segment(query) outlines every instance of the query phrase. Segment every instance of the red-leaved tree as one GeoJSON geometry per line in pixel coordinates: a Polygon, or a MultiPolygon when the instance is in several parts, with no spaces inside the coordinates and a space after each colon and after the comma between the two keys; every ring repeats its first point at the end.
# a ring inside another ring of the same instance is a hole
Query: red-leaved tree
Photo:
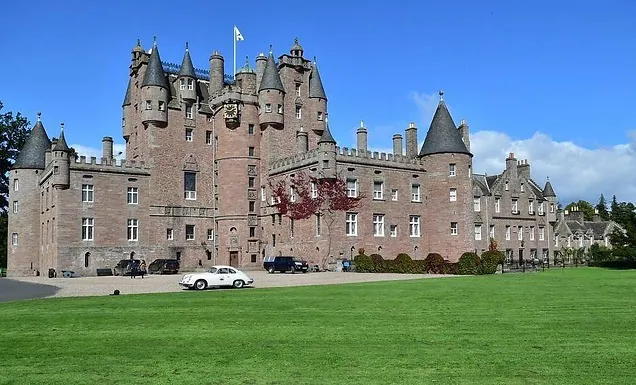
{"type": "Polygon", "coordinates": [[[337,213],[352,210],[358,206],[363,195],[358,192],[356,197],[348,197],[347,184],[345,179],[339,176],[335,178],[317,178],[300,172],[286,180],[280,180],[276,182],[269,181],[269,186],[272,191],[276,208],[280,214],[285,215],[294,220],[302,220],[317,216],[321,216],[321,222],[325,224],[327,232],[328,247],[321,262],[324,269],[327,260],[331,254],[331,230],[336,218],[337,213]]]}

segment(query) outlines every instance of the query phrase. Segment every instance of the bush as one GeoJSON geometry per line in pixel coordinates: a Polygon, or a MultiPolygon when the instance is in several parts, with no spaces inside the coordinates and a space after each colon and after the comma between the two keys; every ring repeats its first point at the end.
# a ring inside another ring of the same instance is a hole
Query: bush
{"type": "Polygon", "coordinates": [[[440,254],[436,253],[429,253],[424,260],[426,272],[429,274],[443,274],[445,271],[445,266],[446,262],[440,254]]]}
{"type": "Polygon", "coordinates": [[[388,261],[389,272],[394,273],[412,273],[416,271],[413,261],[409,255],[404,253],[400,253],[393,261],[388,261]]]}
{"type": "Polygon", "coordinates": [[[480,257],[476,253],[472,252],[467,252],[462,254],[458,262],[458,274],[463,275],[475,275],[479,274],[481,262],[480,257]]]}
{"type": "Polygon", "coordinates": [[[385,261],[381,255],[375,253],[370,255],[370,257],[373,267],[371,272],[382,273],[380,272],[385,272],[387,271],[387,267],[385,263],[385,261]]]}
{"type": "Polygon", "coordinates": [[[453,275],[459,275],[459,267],[458,263],[446,262],[444,266],[444,274],[453,275]]]}
{"type": "Polygon", "coordinates": [[[373,262],[372,262],[370,257],[364,254],[360,254],[354,257],[354,263],[356,271],[357,272],[362,272],[364,273],[373,272],[373,262]]]}
{"type": "Polygon", "coordinates": [[[483,252],[481,256],[480,274],[494,274],[497,270],[498,265],[503,264],[505,256],[501,251],[495,250],[490,251],[483,252]]]}

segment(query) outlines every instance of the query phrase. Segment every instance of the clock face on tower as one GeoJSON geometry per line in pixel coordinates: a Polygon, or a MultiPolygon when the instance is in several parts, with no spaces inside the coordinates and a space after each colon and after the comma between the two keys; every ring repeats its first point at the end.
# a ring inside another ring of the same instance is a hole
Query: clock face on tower
{"type": "Polygon", "coordinates": [[[236,104],[226,104],[225,106],[225,110],[224,114],[226,119],[232,119],[237,118],[238,113],[238,109],[236,104]]]}

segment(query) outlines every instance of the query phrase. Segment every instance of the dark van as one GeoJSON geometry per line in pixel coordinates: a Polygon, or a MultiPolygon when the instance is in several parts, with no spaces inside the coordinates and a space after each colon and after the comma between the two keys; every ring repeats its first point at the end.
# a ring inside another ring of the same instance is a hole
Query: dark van
{"type": "Polygon", "coordinates": [[[291,272],[292,274],[300,270],[303,273],[307,273],[308,269],[308,263],[304,261],[298,257],[288,256],[277,256],[275,257],[265,257],[263,268],[270,273],[273,273],[277,271],[282,272],[291,272]]]}
{"type": "Polygon", "coordinates": [[[177,274],[180,268],[180,262],[175,259],[155,259],[148,267],[148,274],[177,274]]]}

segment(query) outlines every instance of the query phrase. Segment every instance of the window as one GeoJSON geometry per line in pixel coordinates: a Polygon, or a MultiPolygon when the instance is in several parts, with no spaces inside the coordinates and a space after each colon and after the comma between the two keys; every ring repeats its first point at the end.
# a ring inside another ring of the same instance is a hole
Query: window
{"type": "Polygon", "coordinates": [[[261,186],[261,201],[265,202],[266,200],[266,190],[264,186],[261,186]]]}
{"type": "Polygon", "coordinates": [[[248,146],[248,156],[253,157],[255,156],[255,148],[250,146],[249,148],[248,146]]]}
{"type": "Polygon", "coordinates": [[[393,237],[397,237],[397,225],[390,225],[390,236],[393,237]]]}
{"type": "Polygon", "coordinates": [[[524,183],[521,183],[520,186],[520,192],[524,192],[524,183]]]}
{"type": "Polygon", "coordinates": [[[301,119],[302,117],[302,107],[300,106],[296,106],[295,111],[295,115],[296,119],[301,119]]]}
{"type": "Polygon", "coordinates": [[[421,233],[420,232],[420,216],[416,216],[412,215],[410,216],[409,217],[409,231],[410,237],[419,237],[421,233]]]}
{"type": "Polygon", "coordinates": [[[272,234],[272,246],[275,247],[276,245],[276,234],[272,234]]]}
{"type": "Polygon", "coordinates": [[[218,151],[219,140],[218,136],[215,136],[214,141],[214,151],[218,151]]]}
{"type": "Polygon", "coordinates": [[[186,86],[186,79],[182,79],[184,78],[180,79],[180,90],[185,90],[186,86]]]}
{"type": "Polygon", "coordinates": [[[94,202],[94,185],[84,184],[82,186],[82,202],[94,202]]]}
{"type": "Polygon", "coordinates": [[[184,172],[184,196],[186,200],[196,200],[196,173],[190,172],[184,172]]]}
{"type": "Polygon", "coordinates": [[[511,227],[508,225],[506,225],[505,230],[505,238],[506,240],[510,240],[511,238],[511,227]]]}
{"type": "Polygon", "coordinates": [[[94,223],[94,218],[82,218],[82,240],[85,241],[93,241],[94,223]]]}
{"type": "Polygon", "coordinates": [[[212,132],[210,131],[206,131],[205,142],[206,140],[206,145],[212,145],[212,132]]]}
{"type": "Polygon", "coordinates": [[[282,104],[278,104],[277,108],[277,112],[280,114],[283,114],[283,106],[282,104]]]}
{"type": "Polygon", "coordinates": [[[509,182],[507,181],[505,181],[505,190],[508,191],[509,189],[509,182]]]}
{"type": "Polygon", "coordinates": [[[529,200],[528,205],[528,210],[529,214],[534,214],[534,202],[533,200],[529,200]]]}
{"type": "Polygon", "coordinates": [[[291,217],[290,220],[290,238],[294,238],[294,221],[291,217]]]}
{"type": "Polygon", "coordinates": [[[19,202],[17,201],[13,201],[13,213],[16,214],[18,213],[19,209],[19,202]]]}
{"type": "Polygon", "coordinates": [[[122,118],[122,127],[125,127],[126,124],[124,123],[126,122],[125,118],[122,118]]]}
{"type": "Polygon", "coordinates": [[[187,80],[188,90],[194,90],[194,81],[193,79],[189,79],[187,80]]]}
{"type": "Polygon", "coordinates": [[[195,238],[195,226],[193,225],[186,225],[186,240],[194,240],[195,238]]]}
{"type": "Polygon", "coordinates": [[[193,110],[192,105],[186,105],[185,108],[185,117],[188,119],[192,119],[193,117],[193,110]]]}
{"type": "Polygon", "coordinates": [[[456,222],[451,222],[450,230],[450,234],[453,236],[459,235],[458,234],[458,223],[456,222]]]}
{"type": "Polygon", "coordinates": [[[456,164],[452,163],[450,164],[449,165],[449,177],[455,177],[456,175],[456,164]]]}
{"type": "Polygon", "coordinates": [[[374,214],[373,217],[373,235],[375,236],[379,236],[383,237],[384,235],[384,220],[385,216],[381,214],[374,214]]]}
{"type": "Polygon", "coordinates": [[[296,187],[292,186],[290,188],[290,201],[292,202],[296,202],[296,193],[295,188],[296,187]]]}
{"type": "Polygon", "coordinates": [[[474,239],[477,240],[481,240],[482,238],[482,226],[480,225],[475,225],[474,230],[474,239]]]}
{"type": "Polygon", "coordinates": [[[12,246],[18,246],[18,233],[12,233],[12,246]]]}
{"type": "Polygon", "coordinates": [[[18,179],[14,179],[13,182],[13,191],[18,191],[19,189],[19,181],[18,179]]]}
{"type": "Polygon", "coordinates": [[[185,130],[185,140],[188,142],[192,142],[193,140],[193,129],[187,128],[185,130]]]}
{"type": "Polygon", "coordinates": [[[480,198],[474,198],[473,207],[474,205],[474,211],[476,212],[480,212],[480,198]]]}
{"type": "Polygon", "coordinates": [[[498,213],[500,212],[500,198],[495,198],[495,212],[498,213]]]}
{"type": "Polygon", "coordinates": [[[163,101],[159,101],[158,103],[158,107],[159,111],[165,111],[165,102],[163,101]]]}
{"type": "Polygon", "coordinates": [[[255,210],[255,201],[249,201],[248,204],[248,211],[250,212],[254,212],[255,210]]]}
{"type": "Polygon", "coordinates": [[[322,121],[324,119],[323,117],[323,113],[322,111],[318,111],[317,114],[317,119],[318,121],[322,121]]]}
{"type": "Polygon", "coordinates": [[[256,236],[255,234],[256,228],[254,227],[249,227],[249,236],[250,238],[254,238],[256,236]]]}
{"type": "Polygon", "coordinates": [[[316,220],[315,218],[316,224],[315,222],[316,232],[316,236],[320,236],[321,234],[321,218],[320,214],[316,214],[315,216],[316,220]]]}
{"type": "Polygon", "coordinates": [[[550,206],[550,213],[554,213],[555,211],[555,207],[554,203],[551,203],[550,206]]]}
{"type": "Polygon", "coordinates": [[[174,238],[174,233],[172,228],[168,228],[167,230],[166,228],[166,239],[169,240],[173,240],[174,238]]]}
{"type": "Polygon", "coordinates": [[[543,227],[539,227],[539,239],[540,241],[544,241],[545,239],[545,228],[543,227]]]}
{"type": "Polygon", "coordinates": [[[513,214],[518,214],[518,201],[517,199],[513,199],[512,202],[512,206],[511,210],[513,214]]]}
{"type": "Polygon", "coordinates": [[[531,241],[535,240],[535,228],[534,226],[530,226],[530,239],[531,241]]]}
{"type": "Polygon", "coordinates": [[[489,238],[494,239],[495,237],[495,227],[494,225],[490,225],[489,236],[489,238]]]}
{"type": "Polygon", "coordinates": [[[455,188],[451,188],[450,191],[449,198],[450,196],[450,201],[456,201],[457,199],[457,189],[455,188]]]}
{"type": "Polygon", "coordinates": [[[130,204],[138,204],[138,187],[128,187],[127,190],[127,203],[130,204]]]}
{"type": "Polygon", "coordinates": [[[523,226],[518,226],[518,239],[519,241],[523,240],[523,226]]]}
{"type": "Polygon", "coordinates": [[[311,184],[311,198],[317,198],[318,196],[318,191],[316,182],[312,181],[311,184]]]}
{"type": "Polygon", "coordinates": [[[248,188],[254,188],[255,182],[255,178],[253,177],[248,177],[248,188]]]}
{"type": "Polygon", "coordinates": [[[379,200],[383,199],[383,182],[381,182],[375,181],[373,185],[373,199],[375,200],[379,200]]]}
{"type": "Polygon", "coordinates": [[[138,241],[138,219],[128,219],[127,224],[127,231],[128,241],[138,241]]]}
{"type": "Polygon", "coordinates": [[[391,200],[393,201],[397,201],[398,199],[398,189],[392,189],[391,192],[391,200]]]}
{"type": "Polygon", "coordinates": [[[152,101],[150,100],[146,100],[146,108],[144,109],[148,110],[152,110],[152,101]]]}
{"type": "Polygon", "coordinates": [[[271,104],[267,103],[265,106],[265,112],[267,113],[271,113],[272,111],[271,104]]]}
{"type": "Polygon", "coordinates": [[[253,124],[249,124],[248,127],[248,135],[254,135],[254,126],[253,124]]]}
{"type": "Polygon", "coordinates": [[[411,198],[412,202],[420,202],[421,200],[420,189],[420,185],[418,184],[412,184],[411,189],[411,198]]]}
{"type": "MultiPolygon", "coordinates": [[[[214,238],[213,229],[207,229],[207,239],[208,241],[212,241],[214,238]]],[[[249,228],[252,229],[254,228],[249,228]]],[[[251,236],[253,236],[252,234],[251,236]]]]}
{"type": "Polygon", "coordinates": [[[298,83],[295,84],[296,95],[299,96],[301,95],[301,85],[298,83]]]}
{"type": "Polygon", "coordinates": [[[540,215],[544,215],[544,204],[542,201],[540,204],[539,202],[538,209],[538,214],[540,215]]]}
{"type": "Polygon", "coordinates": [[[349,236],[357,236],[357,213],[346,213],[346,235],[349,236]]]}
{"type": "Polygon", "coordinates": [[[355,179],[347,179],[347,196],[350,197],[357,197],[357,180],[355,179]]]}

